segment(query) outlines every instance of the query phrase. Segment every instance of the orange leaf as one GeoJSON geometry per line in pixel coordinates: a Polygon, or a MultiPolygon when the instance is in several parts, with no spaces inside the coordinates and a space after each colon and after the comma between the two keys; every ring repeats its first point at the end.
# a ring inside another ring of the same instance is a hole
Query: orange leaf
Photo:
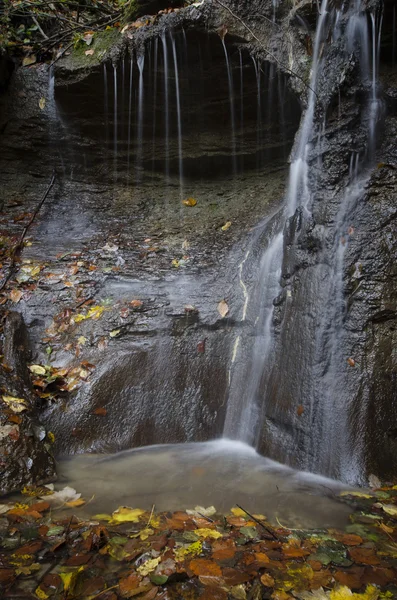
{"type": "Polygon", "coordinates": [[[261,583],[266,587],[274,587],[275,583],[275,581],[271,575],[267,573],[266,573],[261,576],[261,583]]]}
{"type": "Polygon", "coordinates": [[[104,416],[108,415],[107,414],[107,409],[104,407],[99,407],[93,411],[95,415],[104,416]]]}
{"type": "Polygon", "coordinates": [[[195,575],[200,576],[221,576],[222,572],[220,566],[216,563],[210,560],[204,559],[193,559],[189,564],[189,568],[195,575]]]}

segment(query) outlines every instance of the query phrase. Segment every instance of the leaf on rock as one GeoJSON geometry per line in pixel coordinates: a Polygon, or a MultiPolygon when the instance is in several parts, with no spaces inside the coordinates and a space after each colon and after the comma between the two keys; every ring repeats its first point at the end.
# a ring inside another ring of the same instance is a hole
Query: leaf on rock
{"type": "Polygon", "coordinates": [[[217,308],[218,312],[222,318],[226,317],[229,312],[229,307],[226,301],[223,298],[218,304],[217,308]]]}
{"type": "Polygon", "coordinates": [[[92,49],[85,51],[85,55],[88,56],[93,56],[94,54],[94,50],[92,49]]]}
{"type": "Polygon", "coordinates": [[[197,205],[197,200],[196,200],[193,198],[189,198],[184,200],[183,199],[183,204],[188,207],[193,207],[197,205]]]}
{"type": "Polygon", "coordinates": [[[226,231],[231,227],[232,223],[232,222],[229,221],[225,223],[221,228],[222,231],[226,231]]]}
{"type": "Polygon", "coordinates": [[[10,298],[14,303],[18,303],[21,299],[23,295],[22,291],[16,289],[12,289],[10,293],[10,298]]]}
{"type": "Polygon", "coordinates": [[[13,412],[18,413],[25,411],[28,407],[26,400],[17,397],[2,395],[2,399],[8,406],[13,412]]]}
{"type": "Polygon", "coordinates": [[[35,63],[36,63],[36,55],[32,54],[32,55],[24,57],[23,61],[22,62],[22,66],[29,66],[35,63]]]}
{"type": "Polygon", "coordinates": [[[274,587],[275,583],[275,581],[273,577],[268,573],[266,573],[261,576],[261,583],[266,587],[274,587]]]}
{"type": "Polygon", "coordinates": [[[40,375],[45,375],[46,373],[46,369],[44,366],[40,365],[29,365],[29,369],[33,374],[40,375]]]}

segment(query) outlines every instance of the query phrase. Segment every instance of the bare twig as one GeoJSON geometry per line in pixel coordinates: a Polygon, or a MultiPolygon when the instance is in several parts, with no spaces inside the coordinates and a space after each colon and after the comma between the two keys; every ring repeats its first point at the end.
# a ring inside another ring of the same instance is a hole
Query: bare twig
{"type": "Polygon", "coordinates": [[[317,96],[316,92],[311,87],[304,79],[304,78],[297,73],[291,69],[285,64],[278,60],[274,54],[270,51],[256,35],[253,31],[243,20],[243,19],[236,14],[226,5],[220,0],[215,0],[215,2],[226,10],[231,14],[234,19],[238,20],[253,37],[260,45],[267,54],[278,66],[293,76],[298,79],[311,91],[317,96]]]}
{"type": "Polygon", "coordinates": [[[11,262],[9,272],[7,276],[3,282],[0,287],[0,291],[2,291],[10,279],[14,271],[17,253],[21,250],[23,246],[23,242],[30,227],[34,221],[37,215],[44,203],[55,182],[55,170],[54,170],[49,184],[42,198],[36,208],[31,218],[28,223],[23,230],[19,240],[12,250],[11,255],[11,262]]]}
{"type": "Polygon", "coordinates": [[[35,24],[40,32],[44,39],[48,39],[48,37],[43,30],[40,25],[35,16],[32,15],[32,19],[35,24]]]}
{"type": "Polygon", "coordinates": [[[242,510],[244,512],[253,520],[257,523],[271,535],[274,539],[278,541],[278,538],[274,532],[268,526],[264,525],[262,521],[259,520],[250,513],[248,511],[238,504],[235,505],[242,510]]]}

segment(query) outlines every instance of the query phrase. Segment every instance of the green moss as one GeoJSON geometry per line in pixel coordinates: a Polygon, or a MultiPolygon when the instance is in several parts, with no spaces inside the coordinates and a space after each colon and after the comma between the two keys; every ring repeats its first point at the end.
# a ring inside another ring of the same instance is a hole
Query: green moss
{"type": "Polygon", "coordinates": [[[111,28],[111,29],[104,31],[95,34],[91,44],[89,46],[83,41],[75,46],[69,55],[62,59],[62,65],[68,70],[73,71],[95,66],[101,63],[109,51],[121,41],[120,31],[116,28],[111,28]],[[86,55],[86,50],[92,50],[95,52],[91,55],[86,55]]]}

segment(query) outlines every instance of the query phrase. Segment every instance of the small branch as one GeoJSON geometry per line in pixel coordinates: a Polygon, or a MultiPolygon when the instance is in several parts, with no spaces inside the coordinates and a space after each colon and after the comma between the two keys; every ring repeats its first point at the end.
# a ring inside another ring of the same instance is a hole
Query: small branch
{"type": "Polygon", "coordinates": [[[18,242],[14,247],[11,252],[11,262],[9,272],[7,276],[3,282],[0,287],[0,292],[4,289],[11,277],[14,271],[17,253],[21,250],[23,246],[23,242],[30,227],[34,221],[37,215],[44,203],[55,182],[55,170],[54,170],[49,184],[42,198],[34,211],[32,216],[28,223],[23,230],[23,231],[18,242]]]}
{"type": "Polygon", "coordinates": [[[290,74],[301,81],[305,86],[317,96],[316,92],[311,87],[299,74],[292,70],[286,65],[279,61],[273,53],[268,50],[260,39],[256,35],[250,27],[237,15],[226,5],[220,0],[215,0],[215,2],[229,12],[234,19],[238,20],[260,45],[263,49],[274,61],[279,67],[283,69],[290,74]]]}
{"type": "Polygon", "coordinates": [[[256,518],[250,513],[248,511],[238,504],[235,505],[239,508],[244,512],[253,520],[266,530],[275,540],[279,541],[277,536],[276,535],[270,528],[265,525],[259,520],[256,518]]]}
{"type": "Polygon", "coordinates": [[[48,37],[44,32],[40,25],[35,16],[32,15],[32,19],[35,24],[43,37],[43,38],[47,40],[48,38],[48,37]]]}
{"type": "Polygon", "coordinates": [[[51,62],[50,67],[51,68],[58,60],[62,58],[65,53],[73,46],[74,42],[72,42],[64,48],[62,52],[60,52],[58,56],[51,62]]]}

